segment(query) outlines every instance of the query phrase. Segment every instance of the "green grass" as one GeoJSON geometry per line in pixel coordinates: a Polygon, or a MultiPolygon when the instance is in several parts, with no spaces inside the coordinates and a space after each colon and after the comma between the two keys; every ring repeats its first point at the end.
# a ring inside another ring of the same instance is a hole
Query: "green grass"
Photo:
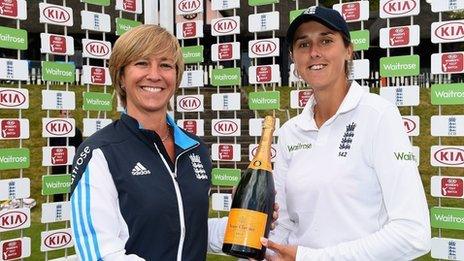
{"type": "MultiPolygon", "coordinates": [[[[32,237],[32,255],[26,260],[44,260],[45,254],[40,251],[40,232],[46,230],[46,225],[40,223],[40,204],[47,201],[47,197],[41,195],[41,175],[48,173],[47,168],[41,166],[41,147],[46,146],[46,139],[41,137],[41,118],[46,117],[48,112],[41,110],[41,90],[46,87],[29,85],[30,108],[22,111],[22,117],[30,120],[30,139],[22,141],[22,146],[30,149],[31,159],[31,167],[23,170],[23,176],[31,179],[31,196],[37,200],[37,205],[32,211],[32,224],[30,228],[24,230],[24,235],[32,237]]],[[[438,199],[430,197],[430,177],[438,174],[438,168],[430,166],[430,146],[439,144],[438,137],[430,137],[430,117],[438,114],[438,106],[431,106],[429,89],[421,89],[421,104],[413,108],[413,115],[420,115],[420,136],[413,138],[413,144],[421,147],[420,162],[420,171],[423,184],[426,191],[429,206],[438,206],[438,199]]],[[[87,115],[80,107],[82,103],[82,93],[86,89],[81,86],[70,86],[69,90],[76,92],[76,103],[78,107],[74,113],[77,125],[82,129],[82,118],[87,115]]],[[[275,113],[281,120],[281,124],[287,120],[287,109],[289,109],[289,87],[279,87],[281,94],[281,110],[275,113]]],[[[442,106],[442,115],[449,114],[464,115],[464,106],[442,106]]],[[[464,137],[455,137],[451,138],[443,137],[440,142],[445,145],[464,145],[464,137]]],[[[464,207],[463,199],[441,199],[442,206],[453,207],[464,207]]],[[[442,175],[464,176],[464,168],[441,168],[442,175]]],[[[447,237],[464,239],[464,231],[452,230],[442,230],[442,236],[447,237]]],[[[15,178],[19,176],[20,170],[0,171],[0,179],[15,178]]],[[[18,117],[18,110],[12,110],[0,109],[0,118],[13,118],[18,117]]],[[[18,237],[22,231],[12,231],[0,234],[1,240],[18,237]]],[[[0,148],[19,147],[19,141],[0,141],[0,148]]],[[[213,255],[208,255],[208,260],[235,260],[235,258],[213,255]]],[[[48,252],[48,259],[64,255],[63,250],[48,252]]],[[[65,221],[55,224],[50,224],[49,229],[57,229],[65,227],[65,221]]],[[[411,115],[411,108],[400,108],[403,115],[411,115]]],[[[118,113],[114,111],[107,116],[114,119],[118,118],[118,113]]],[[[102,91],[102,87],[92,87],[91,91],[102,91]]],[[[430,256],[426,255],[418,260],[431,260],[430,256]]],[[[296,110],[289,110],[290,116],[296,116],[296,110]]],[[[64,90],[63,86],[56,87],[52,85],[51,89],[57,89],[64,90]]],[[[92,112],[89,117],[97,117],[97,112],[92,112]]],[[[433,235],[438,236],[438,230],[433,228],[433,235]]],[[[217,217],[217,212],[210,211],[211,216],[217,217]]],[[[50,112],[50,117],[56,116],[57,112],[50,112]]],[[[74,253],[71,248],[68,253],[74,253]]],[[[248,92],[252,88],[246,88],[248,92]]],[[[374,93],[379,91],[375,88],[374,93]]],[[[111,87],[108,92],[112,92],[111,87]]]]}

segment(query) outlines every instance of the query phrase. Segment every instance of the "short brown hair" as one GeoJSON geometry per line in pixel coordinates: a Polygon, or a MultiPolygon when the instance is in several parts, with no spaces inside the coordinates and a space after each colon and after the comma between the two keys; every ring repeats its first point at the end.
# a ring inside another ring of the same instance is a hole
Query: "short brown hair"
{"type": "Polygon", "coordinates": [[[157,25],[140,25],[123,34],[123,35],[118,38],[113,47],[112,53],[109,62],[109,68],[114,87],[124,107],[126,106],[126,90],[121,85],[121,77],[124,71],[125,66],[139,59],[148,57],[152,55],[157,55],[166,54],[171,55],[176,65],[176,88],[178,87],[181,81],[184,68],[184,62],[182,54],[182,51],[177,38],[170,33],[165,29],[157,25]]]}

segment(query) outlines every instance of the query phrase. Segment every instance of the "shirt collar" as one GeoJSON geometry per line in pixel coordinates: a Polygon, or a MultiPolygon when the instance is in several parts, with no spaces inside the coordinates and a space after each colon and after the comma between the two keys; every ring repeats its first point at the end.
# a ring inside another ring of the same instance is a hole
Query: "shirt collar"
{"type": "MultiPolygon", "coordinates": [[[[167,113],[166,115],[166,119],[167,123],[173,130],[174,141],[176,145],[183,149],[186,149],[194,146],[200,143],[188,135],[179,127],[178,127],[173,118],[171,118],[167,113]]],[[[138,129],[142,130],[144,129],[142,124],[140,123],[134,118],[129,115],[125,112],[123,112],[121,116],[121,117],[124,121],[129,122],[131,126],[137,126],[138,129]]]]}
{"type": "MultiPolygon", "coordinates": [[[[340,106],[334,116],[330,120],[329,118],[328,125],[332,121],[339,115],[350,111],[357,107],[359,103],[364,92],[362,88],[357,82],[353,80],[349,89],[340,106]]],[[[313,94],[309,99],[303,110],[301,114],[297,116],[296,125],[303,130],[308,131],[315,130],[319,130],[314,119],[314,105],[317,104],[313,94]]]]}

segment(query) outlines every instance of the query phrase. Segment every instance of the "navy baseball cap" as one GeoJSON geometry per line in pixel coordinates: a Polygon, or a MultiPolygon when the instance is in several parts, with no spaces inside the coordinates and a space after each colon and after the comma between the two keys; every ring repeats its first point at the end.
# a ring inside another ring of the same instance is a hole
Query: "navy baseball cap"
{"type": "Polygon", "coordinates": [[[311,6],[293,20],[288,28],[287,32],[286,41],[291,50],[292,46],[295,32],[301,24],[310,21],[316,21],[324,25],[333,30],[338,31],[343,35],[349,40],[351,40],[349,30],[346,22],[343,18],[338,11],[320,6],[311,6]]]}

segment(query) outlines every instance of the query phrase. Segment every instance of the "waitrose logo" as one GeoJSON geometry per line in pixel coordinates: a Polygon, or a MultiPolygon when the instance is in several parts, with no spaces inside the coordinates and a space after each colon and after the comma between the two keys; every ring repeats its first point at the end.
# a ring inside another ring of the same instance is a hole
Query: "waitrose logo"
{"type": "Polygon", "coordinates": [[[279,100],[271,98],[267,98],[261,97],[263,98],[251,98],[252,103],[257,104],[264,105],[271,104],[269,105],[277,104],[279,100]]]}
{"type": "Polygon", "coordinates": [[[204,47],[201,45],[197,45],[199,46],[193,46],[183,47],[181,48],[185,64],[186,63],[187,64],[203,62],[204,58],[203,57],[204,47]]]}
{"type": "Polygon", "coordinates": [[[241,82],[240,72],[240,68],[228,68],[224,69],[213,69],[212,74],[212,85],[215,86],[226,86],[239,85],[241,82]]]}
{"type": "Polygon", "coordinates": [[[42,64],[42,70],[43,74],[42,77],[44,81],[48,81],[69,82],[73,82],[75,79],[74,74],[75,76],[75,67],[73,63],[55,62],[43,61],[42,64]]]}
{"type": "Polygon", "coordinates": [[[440,214],[435,214],[434,216],[435,220],[437,220],[443,222],[447,222],[460,223],[464,224],[464,217],[458,217],[451,215],[453,214],[448,215],[440,214]]]}
{"type": "Polygon", "coordinates": [[[435,84],[431,86],[431,103],[434,105],[460,105],[464,104],[464,84],[460,83],[455,83],[453,84],[435,84]]]}
{"type": "Polygon", "coordinates": [[[300,150],[305,150],[310,149],[312,148],[312,144],[308,143],[307,144],[305,143],[299,143],[295,145],[287,145],[288,151],[290,152],[300,150]]]}
{"type": "Polygon", "coordinates": [[[93,105],[105,105],[107,106],[111,104],[111,102],[110,101],[102,100],[94,99],[88,98],[90,99],[86,99],[86,102],[93,105]]]}
{"type": "Polygon", "coordinates": [[[141,22],[136,21],[122,18],[116,18],[116,35],[121,35],[133,28],[139,25],[141,25],[141,22]]]}
{"type": "Polygon", "coordinates": [[[51,195],[56,194],[67,193],[70,191],[71,183],[72,185],[71,179],[71,175],[69,174],[60,174],[56,175],[46,175],[42,176],[42,194],[45,195],[51,195]]]}
{"type": "Polygon", "coordinates": [[[26,50],[28,47],[28,42],[27,31],[25,30],[6,27],[0,26],[0,47],[3,48],[13,49],[20,50],[26,50]]]}
{"type": "Polygon", "coordinates": [[[464,90],[462,91],[455,91],[449,90],[451,91],[439,91],[434,93],[437,97],[442,98],[464,98],[464,90]]]}
{"type": "Polygon", "coordinates": [[[460,230],[464,230],[464,208],[457,208],[435,207],[430,208],[431,222],[432,227],[439,228],[456,229],[460,230]]]}
{"type": "Polygon", "coordinates": [[[280,107],[280,92],[276,91],[270,91],[266,92],[251,92],[249,95],[249,108],[252,110],[258,110],[279,109],[280,107]]]}
{"type": "Polygon", "coordinates": [[[56,76],[62,76],[67,77],[72,76],[72,72],[68,71],[64,71],[57,68],[45,68],[46,73],[56,76]]]}
{"type": "Polygon", "coordinates": [[[213,185],[222,186],[236,186],[240,180],[241,176],[240,171],[239,169],[219,168],[213,168],[212,173],[212,179],[211,181],[213,185]]]}
{"type": "Polygon", "coordinates": [[[4,164],[5,163],[22,163],[27,162],[28,158],[23,156],[24,157],[18,156],[13,156],[9,155],[11,156],[4,156],[0,157],[0,163],[4,164]]]}
{"type": "Polygon", "coordinates": [[[112,109],[112,95],[108,93],[88,92],[84,92],[83,95],[83,108],[84,110],[97,111],[108,111],[112,109]]]}
{"type": "Polygon", "coordinates": [[[28,168],[30,164],[30,154],[29,149],[25,148],[14,148],[12,149],[0,149],[0,170],[28,168]]]}
{"type": "Polygon", "coordinates": [[[410,76],[419,74],[420,62],[418,55],[407,55],[403,56],[384,57],[380,59],[380,75],[384,77],[401,76],[410,76]]]}
{"type": "Polygon", "coordinates": [[[415,156],[412,152],[406,152],[408,153],[402,152],[394,152],[394,155],[397,160],[408,161],[413,161],[417,162],[417,160],[415,156]]]}

